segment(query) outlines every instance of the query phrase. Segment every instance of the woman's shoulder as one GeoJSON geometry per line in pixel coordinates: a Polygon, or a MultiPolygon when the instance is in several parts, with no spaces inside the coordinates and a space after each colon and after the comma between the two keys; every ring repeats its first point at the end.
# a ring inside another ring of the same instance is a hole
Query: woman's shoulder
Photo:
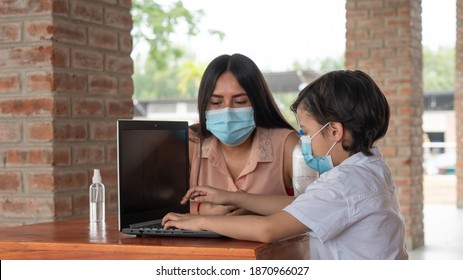
{"type": "Polygon", "coordinates": [[[258,135],[259,143],[271,143],[270,145],[277,150],[287,150],[287,154],[292,154],[293,149],[299,139],[295,130],[284,128],[258,128],[258,135]]]}
{"type": "Polygon", "coordinates": [[[271,130],[272,137],[271,137],[273,142],[274,141],[279,142],[284,144],[284,146],[290,146],[291,151],[299,139],[297,132],[293,129],[283,128],[272,128],[271,130]]]}
{"type": "Polygon", "coordinates": [[[297,132],[293,129],[283,128],[260,128],[260,130],[264,133],[268,133],[273,136],[271,137],[276,137],[285,138],[293,134],[297,136],[297,132]]]}

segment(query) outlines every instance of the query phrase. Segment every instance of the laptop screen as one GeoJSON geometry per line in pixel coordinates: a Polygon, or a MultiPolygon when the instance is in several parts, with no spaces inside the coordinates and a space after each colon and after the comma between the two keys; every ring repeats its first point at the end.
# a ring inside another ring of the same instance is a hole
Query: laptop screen
{"type": "Polygon", "coordinates": [[[189,213],[189,205],[180,205],[180,201],[187,190],[189,185],[188,135],[188,122],[126,120],[118,120],[118,163],[119,207],[119,222],[121,228],[127,227],[131,224],[160,219],[169,212],[189,213]]]}

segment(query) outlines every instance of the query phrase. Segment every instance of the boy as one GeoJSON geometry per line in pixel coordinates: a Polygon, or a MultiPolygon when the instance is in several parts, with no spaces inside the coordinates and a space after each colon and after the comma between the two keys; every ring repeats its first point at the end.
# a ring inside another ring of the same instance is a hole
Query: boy
{"type": "Polygon", "coordinates": [[[260,215],[234,216],[206,216],[170,213],[163,218],[164,227],[175,227],[196,230],[209,230],[237,239],[265,242],[272,242],[307,232],[310,237],[310,259],[408,259],[405,243],[405,227],[400,212],[390,171],[374,144],[386,134],[389,122],[389,106],[384,95],[372,79],[361,71],[352,71],[346,70],[327,73],[303,89],[291,107],[304,133],[302,137],[302,152],[306,163],[320,173],[320,178],[311,184],[305,193],[296,198],[287,196],[250,194],[243,192],[229,192],[205,186],[192,187],[186,194],[182,203],[190,199],[196,202],[206,202],[243,208],[260,215]],[[245,227],[251,223],[254,227],[245,227]]]}

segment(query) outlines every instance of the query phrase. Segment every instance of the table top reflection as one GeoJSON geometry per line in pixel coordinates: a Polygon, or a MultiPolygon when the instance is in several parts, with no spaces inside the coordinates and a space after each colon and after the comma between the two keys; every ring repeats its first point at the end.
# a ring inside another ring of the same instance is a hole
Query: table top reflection
{"type": "Polygon", "coordinates": [[[309,242],[306,234],[270,244],[237,240],[225,237],[217,238],[155,237],[148,236],[138,237],[121,233],[118,229],[116,215],[108,215],[106,222],[102,225],[97,226],[89,222],[87,217],[74,218],[67,220],[42,223],[17,227],[3,228],[0,232],[0,259],[4,260],[11,259],[152,259],[233,259],[237,260],[246,259],[309,259],[309,242]]]}

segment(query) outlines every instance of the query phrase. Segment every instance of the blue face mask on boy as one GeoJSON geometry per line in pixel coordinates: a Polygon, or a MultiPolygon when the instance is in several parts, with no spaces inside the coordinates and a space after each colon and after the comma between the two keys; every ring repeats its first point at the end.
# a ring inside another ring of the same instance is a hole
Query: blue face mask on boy
{"type": "Polygon", "coordinates": [[[311,143],[313,138],[326,127],[330,123],[327,123],[318,131],[311,137],[309,136],[301,136],[302,149],[302,153],[305,161],[307,165],[321,174],[328,171],[334,167],[331,157],[329,154],[332,149],[333,149],[337,142],[334,143],[328,151],[326,155],[317,157],[313,155],[311,143]]]}
{"type": "Polygon", "coordinates": [[[233,108],[227,108],[206,111],[206,128],[223,143],[230,146],[236,146],[241,144],[248,138],[255,128],[253,107],[233,108]]]}

